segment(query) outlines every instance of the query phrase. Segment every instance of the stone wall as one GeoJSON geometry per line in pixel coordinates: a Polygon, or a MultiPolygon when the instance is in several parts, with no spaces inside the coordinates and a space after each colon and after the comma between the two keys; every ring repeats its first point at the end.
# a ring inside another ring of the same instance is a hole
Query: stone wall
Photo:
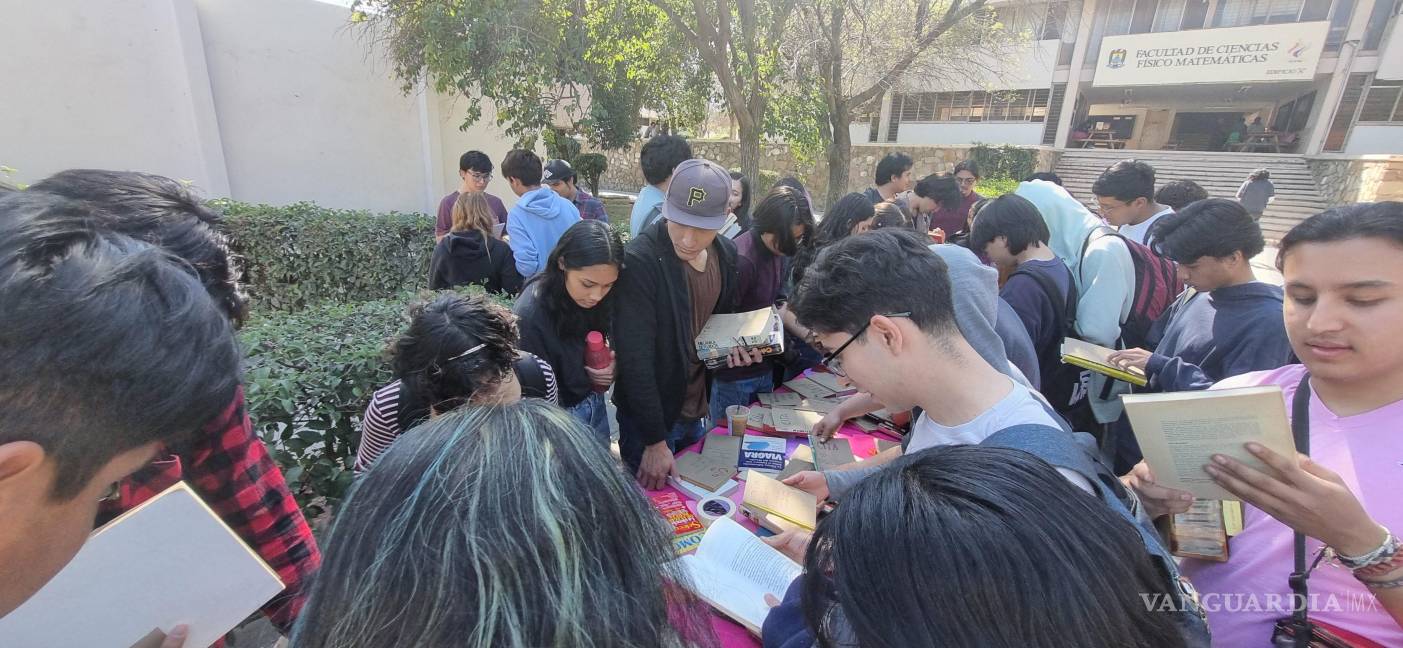
{"type": "Polygon", "coordinates": [[[1390,200],[1403,200],[1403,156],[1377,155],[1353,156],[1324,155],[1310,157],[1306,160],[1316,180],[1322,199],[1331,206],[1360,202],[1372,202],[1390,200]]]}
{"type": "MultiPolygon", "coordinates": [[[[860,191],[872,185],[877,162],[888,153],[903,152],[913,157],[915,175],[919,177],[927,174],[948,172],[968,155],[969,146],[928,146],[899,144],[853,144],[847,191],[860,191]]],[[[766,143],[761,146],[761,171],[773,173],[776,178],[792,175],[802,180],[821,211],[828,187],[827,160],[820,159],[811,164],[800,164],[783,143],[766,143]]],[[[602,151],[608,159],[608,168],[600,182],[602,190],[636,193],[644,182],[638,159],[640,142],[627,148],[613,151],[602,151]]],[[[739,146],[736,140],[692,140],[691,144],[694,156],[717,162],[728,168],[739,168],[739,146]]],[[[1037,171],[1048,171],[1053,169],[1060,154],[1058,150],[1045,147],[1035,147],[1037,154],[1037,171]]]]}

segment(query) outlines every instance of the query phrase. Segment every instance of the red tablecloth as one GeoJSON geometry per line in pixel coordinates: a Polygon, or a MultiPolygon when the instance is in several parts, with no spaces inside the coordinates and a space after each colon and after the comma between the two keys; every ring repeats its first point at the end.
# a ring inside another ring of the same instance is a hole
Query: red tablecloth
{"type": "MultiPolygon", "coordinates": [[[[744,627],[713,611],[711,624],[724,648],[751,648],[761,646],[759,638],[749,633],[744,627]]],[[[883,434],[874,435],[865,432],[854,424],[846,423],[835,436],[849,439],[854,455],[859,459],[865,459],[878,454],[876,439],[892,441],[896,439],[883,434]]],[[[736,521],[754,532],[758,527],[754,522],[738,512],[743,499],[745,483],[742,479],[739,487],[728,496],[737,506],[736,521]]],[[[646,491],[649,495],[667,492],[675,492],[686,501],[689,509],[696,515],[697,498],[689,492],[669,486],[653,491],[646,491]]],[[[789,438],[785,456],[790,457],[799,445],[809,445],[806,438],[789,438]]],[[[705,442],[680,450],[678,454],[700,451],[705,442]]],[[[711,430],[712,435],[725,435],[729,432],[722,426],[711,430]]],[[[750,434],[760,434],[752,430],[750,434]]],[[[737,475],[738,480],[745,475],[737,475]]]]}

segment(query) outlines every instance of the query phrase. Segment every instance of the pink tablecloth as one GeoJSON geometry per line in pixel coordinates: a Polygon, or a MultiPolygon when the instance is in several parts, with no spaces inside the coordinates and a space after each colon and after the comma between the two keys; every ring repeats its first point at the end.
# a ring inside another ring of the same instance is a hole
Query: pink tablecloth
{"type": "MultiPolygon", "coordinates": [[[[711,624],[724,648],[749,648],[761,646],[759,638],[754,636],[741,625],[713,611],[711,624]]],[[[893,440],[893,438],[881,434],[875,435],[863,432],[861,428],[849,423],[841,428],[836,436],[849,439],[854,455],[861,460],[878,454],[876,439],[893,440]]],[[[650,494],[675,492],[686,501],[689,509],[696,513],[697,499],[690,493],[670,486],[654,491],[646,491],[650,494]]],[[[728,496],[736,505],[738,511],[744,495],[745,482],[741,481],[740,486],[728,496]]],[[[799,445],[808,445],[807,439],[789,438],[785,455],[790,457],[799,445]]],[[[759,527],[748,518],[738,514],[735,520],[753,532],[759,527]]],[[[680,450],[679,454],[700,451],[705,442],[680,450]]],[[[727,430],[722,427],[712,429],[711,434],[727,435],[727,430]]],[[[750,434],[759,434],[751,430],[750,434]]]]}

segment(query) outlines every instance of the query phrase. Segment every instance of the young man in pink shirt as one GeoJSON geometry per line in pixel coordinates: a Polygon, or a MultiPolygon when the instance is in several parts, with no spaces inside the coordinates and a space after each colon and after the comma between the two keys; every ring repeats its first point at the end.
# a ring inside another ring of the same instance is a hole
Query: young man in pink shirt
{"type": "MultiPolygon", "coordinates": [[[[1242,531],[1231,538],[1227,563],[1185,559],[1182,568],[1201,594],[1217,646],[1270,645],[1274,622],[1293,611],[1288,577],[1294,569],[1294,534],[1305,534],[1307,565],[1325,545],[1341,558],[1323,562],[1310,574],[1308,606],[1311,621],[1388,646],[1403,646],[1403,549],[1394,534],[1403,531],[1403,349],[1395,337],[1403,325],[1403,202],[1388,202],[1340,207],[1305,220],[1282,239],[1277,263],[1285,278],[1284,320],[1292,348],[1304,364],[1234,377],[1218,383],[1214,388],[1280,385],[1288,405],[1309,373],[1310,456],[1285,457],[1248,443],[1248,450],[1272,468],[1264,473],[1219,455],[1204,469],[1244,503],[1242,531]]],[[[1123,479],[1138,492],[1151,515],[1184,512],[1192,501],[1191,495],[1159,486],[1143,462],[1123,479]]]]}

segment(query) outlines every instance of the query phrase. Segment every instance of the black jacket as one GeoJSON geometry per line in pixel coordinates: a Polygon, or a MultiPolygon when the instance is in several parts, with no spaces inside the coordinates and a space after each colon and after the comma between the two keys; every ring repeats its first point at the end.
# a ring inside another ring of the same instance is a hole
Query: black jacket
{"type": "Polygon", "coordinates": [[[461,232],[452,232],[439,241],[434,250],[430,266],[430,288],[436,290],[471,284],[483,285],[490,292],[517,294],[521,289],[523,280],[516,268],[512,251],[507,243],[494,237],[485,241],[482,232],[475,230],[461,232]]]}
{"type": "MultiPolygon", "coordinates": [[[[646,446],[662,441],[679,416],[686,388],[686,367],[695,336],[691,323],[690,294],[681,264],[673,249],[664,219],[658,219],[627,245],[625,264],[614,290],[613,341],[617,363],[614,401],[619,410],[636,420],[646,446]]],[[[710,248],[710,254],[716,254],[721,272],[721,289],[714,313],[733,312],[737,287],[736,250],[734,243],[724,236],[718,236],[710,248]]]]}
{"type": "Polygon", "coordinates": [[[559,404],[567,409],[578,404],[592,393],[592,383],[585,368],[585,357],[586,345],[584,337],[566,338],[559,335],[549,313],[541,302],[543,298],[539,295],[541,282],[536,281],[525,288],[514,303],[513,310],[518,319],[517,324],[519,335],[518,348],[545,359],[554,371],[559,391],[559,404]]]}

